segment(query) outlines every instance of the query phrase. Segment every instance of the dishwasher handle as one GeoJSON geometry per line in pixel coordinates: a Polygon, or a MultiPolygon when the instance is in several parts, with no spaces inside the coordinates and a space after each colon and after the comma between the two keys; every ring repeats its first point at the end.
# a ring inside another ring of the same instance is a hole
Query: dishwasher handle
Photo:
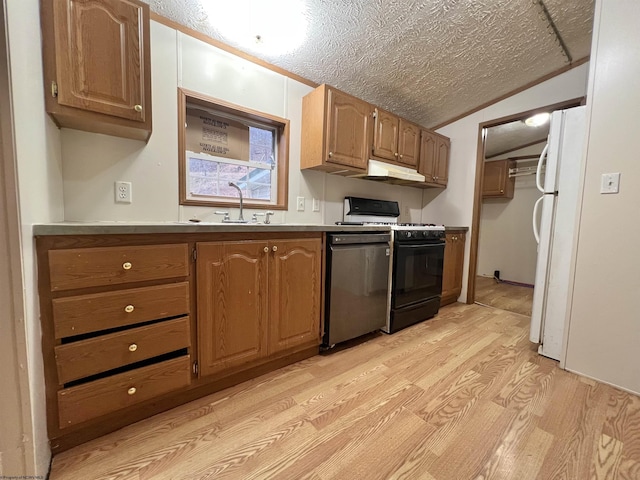
{"type": "Polygon", "coordinates": [[[388,233],[342,233],[340,234],[333,234],[329,235],[329,244],[334,245],[366,244],[377,243],[388,243],[391,239],[391,235],[388,233]]]}

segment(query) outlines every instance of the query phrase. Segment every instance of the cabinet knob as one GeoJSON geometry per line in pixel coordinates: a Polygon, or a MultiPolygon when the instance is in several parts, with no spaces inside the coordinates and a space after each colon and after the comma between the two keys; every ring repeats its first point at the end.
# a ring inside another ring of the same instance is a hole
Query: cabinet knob
{"type": "Polygon", "coordinates": [[[278,248],[277,246],[273,246],[272,249],[273,252],[277,252],[278,248]]]}
{"type": "Polygon", "coordinates": [[[137,389],[134,387],[130,387],[127,392],[129,396],[130,395],[134,395],[136,393],[137,389]]]}
{"type": "Polygon", "coordinates": [[[399,154],[399,158],[402,159],[403,157],[402,153],[400,156],[399,154]]]}
{"type": "Polygon", "coordinates": [[[128,350],[131,352],[135,352],[138,348],[137,344],[133,343],[130,346],[129,344],[128,350]]]}
{"type": "Polygon", "coordinates": [[[265,246],[263,250],[265,253],[269,252],[269,247],[265,246]]]}
{"type": "Polygon", "coordinates": [[[130,270],[132,267],[132,263],[128,262],[124,262],[126,263],[123,263],[122,268],[125,270],[130,270]]]}
{"type": "Polygon", "coordinates": [[[332,152],[329,152],[328,155],[329,158],[331,158],[333,154],[332,152]]]}
{"type": "Polygon", "coordinates": [[[504,190],[502,189],[501,188],[500,193],[504,193],[504,190]]]}
{"type": "Polygon", "coordinates": [[[398,157],[398,153],[396,151],[394,154],[395,157],[398,157]]]}
{"type": "Polygon", "coordinates": [[[129,303],[124,309],[126,313],[130,313],[134,311],[134,306],[130,304],[129,303]]]}
{"type": "Polygon", "coordinates": [[[143,108],[142,105],[137,104],[137,105],[134,106],[134,110],[139,113],[142,112],[143,108]]]}

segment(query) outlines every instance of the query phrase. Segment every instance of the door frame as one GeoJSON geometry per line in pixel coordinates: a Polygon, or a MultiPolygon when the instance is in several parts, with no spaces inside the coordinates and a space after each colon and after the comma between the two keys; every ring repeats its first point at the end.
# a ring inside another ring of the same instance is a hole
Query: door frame
{"type": "Polygon", "coordinates": [[[0,418],[7,436],[2,444],[2,473],[11,476],[27,476],[42,475],[46,472],[36,472],[35,452],[33,446],[33,428],[28,373],[26,368],[28,361],[25,316],[21,236],[21,221],[18,196],[17,162],[15,148],[14,121],[11,91],[11,77],[7,36],[6,0],[0,2],[0,184],[2,188],[0,195],[0,283],[3,301],[0,301],[0,331],[5,332],[0,338],[0,377],[5,380],[6,395],[0,396],[0,418]]]}
{"type": "Polygon", "coordinates": [[[479,123],[478,128],[477,154],[476,161],[476,172],[474,192],[474,199],[471,230],[467,291],[467,304],[473,304],[475,301],[475,296],[479,238],[479,230],[482,207],[482,196],[485,158],[486,129],[515,121],[524,119],[535,114],[573,107],[585,104],[586,97],[579,97],[568,100],[540,107],[522,112],[491,120],[479,123]]]}

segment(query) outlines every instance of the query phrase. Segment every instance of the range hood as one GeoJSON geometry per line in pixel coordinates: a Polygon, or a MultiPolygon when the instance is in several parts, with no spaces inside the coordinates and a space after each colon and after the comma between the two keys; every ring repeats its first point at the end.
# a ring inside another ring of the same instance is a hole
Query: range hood
{"type": "Polygon", "coordinates": [[[423,183],[427,180],[425,176],[417,172],[417,170],[406,167],[384,163],[376,160],[370,159],[368,163],[368,169],[367,174],[363,174],[355,175],[356,177],[366,179],[406,185],[413,183],[423,183]]]}

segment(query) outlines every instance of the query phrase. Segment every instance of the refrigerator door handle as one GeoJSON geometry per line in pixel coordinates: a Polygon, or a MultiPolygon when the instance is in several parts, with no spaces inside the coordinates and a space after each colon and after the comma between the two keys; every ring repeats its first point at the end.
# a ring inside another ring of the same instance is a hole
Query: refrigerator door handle
{"type": "Polygon", "coordinates": [[[533,231],[536,242],[538,245],[540,242],[540,237],[539,228],[537,220],[538,209],[544,198],[544,196],[541,196],[534,204],[532,220],[533,231]]]}
{"type": "Polygon", "coordinates": [[[548,152],[549,144],[547,143],[544,148],[539,158],[539,159],[536,171],[536,186],[540,192],[544,193],[544,188],[543,188],[541,176],[542,172],[542,168],[544,165],[544,161],[548,152]]]}

